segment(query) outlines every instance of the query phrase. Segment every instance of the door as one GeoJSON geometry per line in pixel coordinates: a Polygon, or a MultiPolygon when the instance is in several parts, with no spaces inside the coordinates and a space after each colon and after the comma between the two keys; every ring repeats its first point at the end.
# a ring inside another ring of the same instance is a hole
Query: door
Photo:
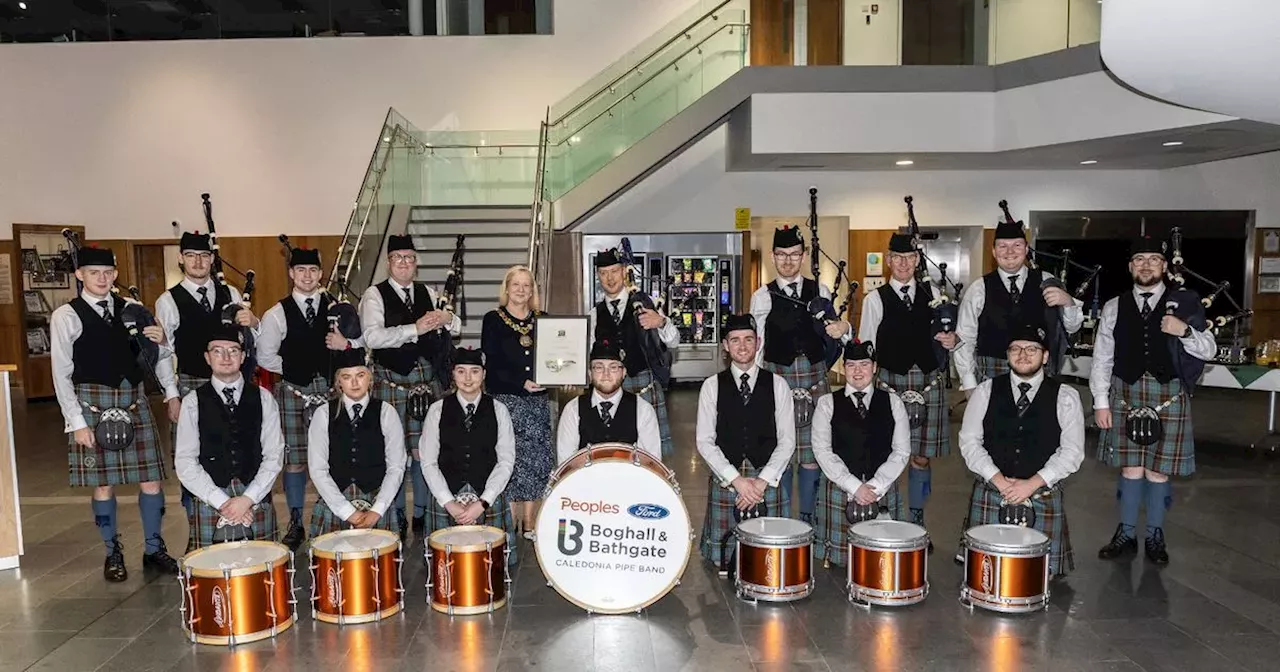
{"type": "Polygon", "coordinates": [[[751,35],[750,33],[751,66],[768,66],[793,65],[792,43],[794,32],[794,0],[751,0],[750,7],[751,35]]]}

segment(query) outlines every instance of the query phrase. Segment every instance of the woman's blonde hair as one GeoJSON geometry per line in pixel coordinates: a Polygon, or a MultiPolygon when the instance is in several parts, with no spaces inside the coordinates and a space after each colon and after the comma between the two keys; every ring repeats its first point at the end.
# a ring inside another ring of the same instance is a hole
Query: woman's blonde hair
{"type": "Polygon", "coordinates": [[[541,311],[539,286],[530,269],[524,265],[515,265],[508,269],[505,274],[501,285],[498,302],[500,307],[507,307],[509,299],[509,285],[512,279],[516,274],[521,273],[527,274],[533,286],[533,292],[528,305],[533,312],[541,311]]]}

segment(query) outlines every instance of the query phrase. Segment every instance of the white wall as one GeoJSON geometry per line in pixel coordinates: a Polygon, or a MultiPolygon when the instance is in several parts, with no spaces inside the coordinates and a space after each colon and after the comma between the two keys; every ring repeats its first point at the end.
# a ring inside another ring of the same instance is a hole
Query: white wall
{"type": "Polygon", "coordinates": [[[902,25],[901,0],[880,0],[873,2],[866,0],[843,0],[843,64],[848,65],[901,65],[901,31],[902,25]],[[871,14],[872,4],[878,7],[877,14],[871,14]]]}
{"type": "Polygon", "coordinates": [[[989,11],[990,23],[989,63],[1003,63],[1080,45],[1099,41],[1101,6],[1097,0],[991,0],[989,11]]]}
{"type": "Polygon", "coordinates": [[[539,36],[347,38],[3,45],[0,55],[0,238],[10,238],[9,222],[86,225],[88,238],[171,237],[170,220],[202,226],[199,193],[212,192],[219,232],[228,235],[292,233],[339,233],[343,230],[386,110],[391,105],[422,129],[534,129],[549,106],[692,5],[696,0],[556,0],[555,35],[539,36]]]}

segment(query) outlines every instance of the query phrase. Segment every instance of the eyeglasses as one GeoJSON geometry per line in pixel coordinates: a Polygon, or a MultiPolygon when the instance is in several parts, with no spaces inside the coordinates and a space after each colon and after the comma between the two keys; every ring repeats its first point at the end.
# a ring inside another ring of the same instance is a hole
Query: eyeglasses
{"type": "Polygon", "coordinates": [[[773,253],[776,259],[792,261],[798,261],[802,259],[804,255],[803,251],[799,252],[786,253],[776,252],[773,253]]]}
{"type": "Polygon", "coordinates": [[[400,264],[416,263],[416,254],[393,254],[389,256],[391,263],[400,264]]]}
{"type": "Polygon", "coordinates": [[[1031,346],[1011,346],[1007,349],[1009,354],[1015,356],[1024,354],[1034,356],[1039,354],[1045,350],[1042,347],[1037,345],[1031,346]]]}
{"type": "Polygon", "coordinates": [[[892,253],[888,255],[888,261],[891,263],[906,263],[917,259],[918,257],[914,254],[902,254],[892,253]]]}
{"type": "Polygon", "coordinates": [[[243,350],[238,347],[228,347],[216,346],[209,349],[209,352],[216,357],[227,358],[231,358],[239,356],[243,354],[243,350]]]}
{"type": "Polygon", "coordinates": [[[1165,259],[1161,256],[1152,255],[1148,257],[1138,256],[1132,257],[1131,262],[1135,265],[1142,265],[1155,266],[1165,262],[1165,259]]]}
{"type": "Polygon", "coordinates": [[[187,251],[182,253],[182,257],[186,258],[204,260],[212,260],[212,253],[208,252],[203,252],[187,251]]]}
{"type": "Polygon", "coordinates": [[[624,366],[620,364],[594,364],[590,366],[593,373],[605,373],[614,374],[622,372],[624,370],[624,366]]]}

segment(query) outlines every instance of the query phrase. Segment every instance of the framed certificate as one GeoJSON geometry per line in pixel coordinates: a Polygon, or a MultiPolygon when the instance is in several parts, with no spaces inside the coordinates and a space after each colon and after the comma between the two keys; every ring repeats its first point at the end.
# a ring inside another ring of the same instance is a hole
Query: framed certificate
{"type": "Polygon", "coordinates": [[[534,382],[540,386],[548,387],[559,386],[583,386],[589,384],[590,331],[588,316],[553,316],[541,315],[536,318],[534,354],[534,382]]]}

